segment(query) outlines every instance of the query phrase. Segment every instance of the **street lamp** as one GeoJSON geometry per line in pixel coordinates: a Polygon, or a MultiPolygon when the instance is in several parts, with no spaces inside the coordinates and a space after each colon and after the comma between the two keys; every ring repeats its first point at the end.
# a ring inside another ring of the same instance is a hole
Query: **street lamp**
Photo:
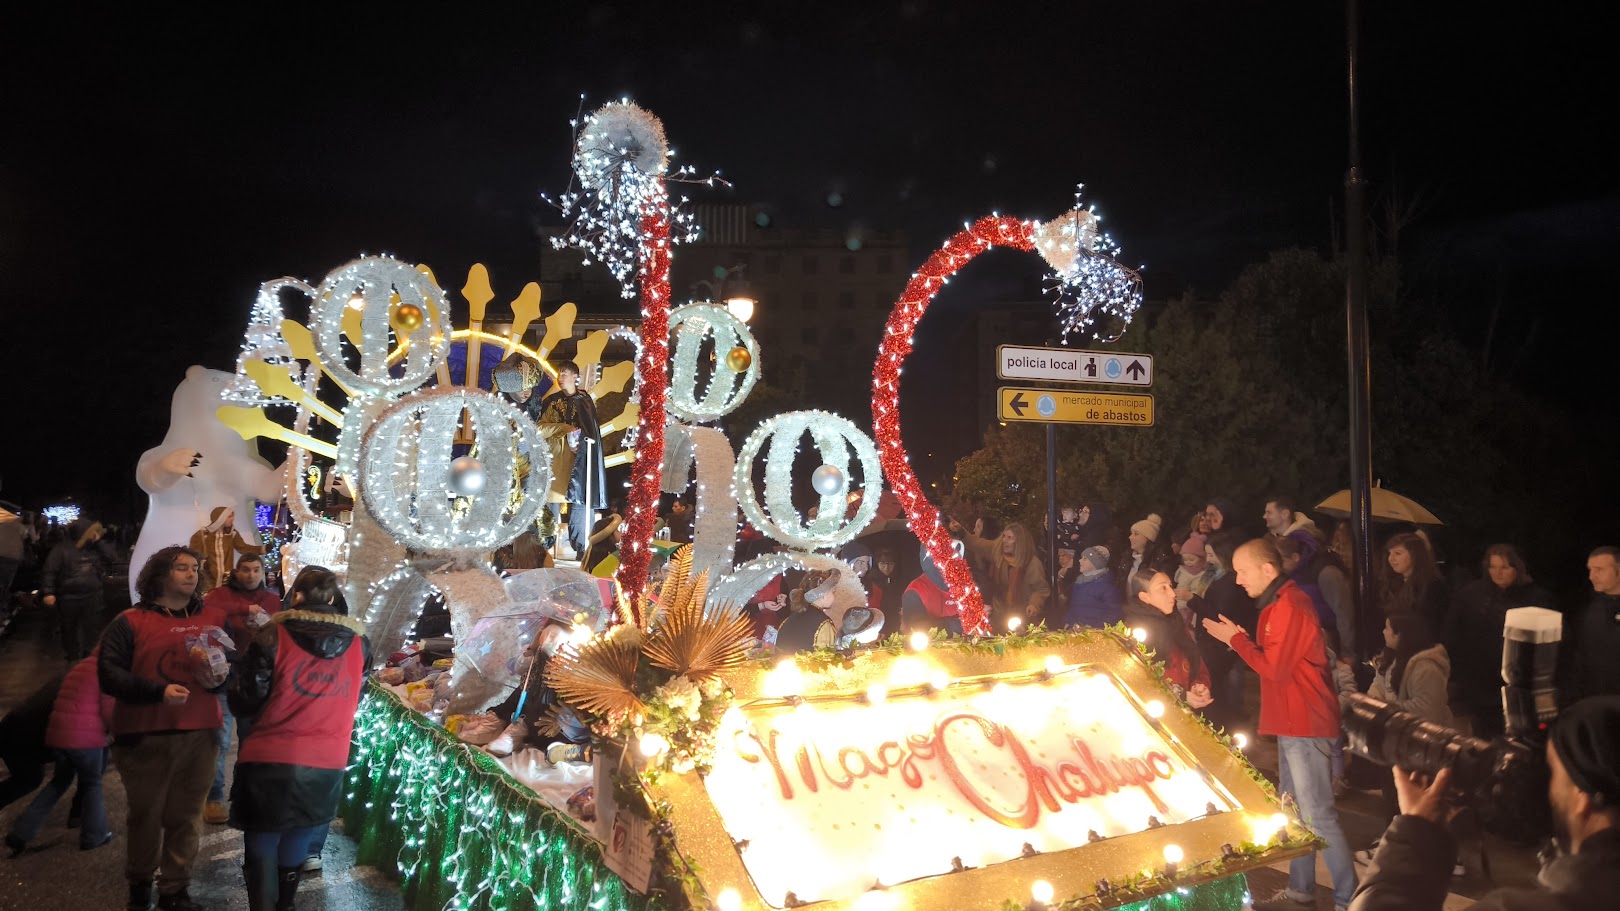
{"type": "Polygon", "coordinates": [[[724,307],[738,320],[745,323],[751,319],[758,302],[752,295],[750,286],[745,275],[746,265],[740,264],[724,270],[715,278],[696,281],[692,285],[694,296],[701,289],[706,289],[705,300],[723,300],[724,307]]]}

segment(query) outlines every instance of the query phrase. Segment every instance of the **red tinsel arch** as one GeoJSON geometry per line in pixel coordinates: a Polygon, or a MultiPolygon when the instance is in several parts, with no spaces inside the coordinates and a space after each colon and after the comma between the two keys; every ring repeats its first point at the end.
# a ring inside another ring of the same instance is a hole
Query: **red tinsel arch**
{"type": "Polygon", "coordinates": [[[641,349],[637,368],[640,410],[630,492],[627,502],[629,514],[620,550],[620,562],[615,576],[630,605],[631,617],[625,619],[639,625],[642,617],[644,592],[649,576],[651,551],[660,493],[660,474],[663,461],[668,375],[671,241],[668,199],[662,198],[643,215],[641,222],[644,247],[639,279],[643,321],[640,329],[641,349]]]}
{"type": "Polygon", "coordinates": [[[946,281],[979,254],[996,246],[1034,251],[1033,224],[1014,218],[993,216],[982,218],[946,241],[912,277],[889,317],[874,369],[873,398],[873,424],[884,475],[904,507],[910,530],[922,541],[945,578],[952,598],[957,601],[964,632],[971,635],[987,635],[991,630],[981,594],[974,583],[967,563],[952,551],[950,535],[940,522],[938,510],[925,498],[905,452],[900,436],[899,381],[904,362],[912,349],[912,336],[929,304],[946,281]]]}

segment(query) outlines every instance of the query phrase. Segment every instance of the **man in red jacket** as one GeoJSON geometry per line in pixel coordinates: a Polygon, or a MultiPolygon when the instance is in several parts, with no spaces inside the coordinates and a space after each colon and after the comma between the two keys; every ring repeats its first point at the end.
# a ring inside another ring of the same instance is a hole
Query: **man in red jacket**
{"type": "MultiPolygon", "coordinates": [[[[208,591],[203,601],[206,607],[220,609],[226,617],[225,630],[234,642],[238,654],[242,654],[255,633],[282,607],[279,597],[265,587],[263,559],[259,554],[242,554],[226,584],[208,591]]],[[[214,778],[205,808],[205,821],[211,824],[224,824],[228,818],[225,800],[225,769],[235,720],[221,692],[220,697],[223,725],[219,730],[219,749],[214,778]]]]}
{"type": "MultiPolygon", "coordinates": [[[[1229,645],[1259,676],[1261,687],[1259,734],[1277,736],[1280,790],[1293,795],[1304,822],[1325,841],[1324,858],[1333,881],[1335,909],[1347,909],[1358,885],[1353,860],[1332,799],[1331,750],[1340,732],[1337,694],[1332,686],[1321,626],[1310,597],[1283,573],[1281,556],[1272,542],[1256,538],[1237,549],[1233,561],[1237,584],[1255,599],[1260,611],[1256,629],[1257,642],[1224,615],[1217,620],[1204,619],[1204,628],[1214,638],[1229,645]]],[[[1315,858],[1310,854],[1292,861],[1288,887],[1270,900],[1253,902],[1254,911],[1306,911],[1315,908],[1315,858]]]]}

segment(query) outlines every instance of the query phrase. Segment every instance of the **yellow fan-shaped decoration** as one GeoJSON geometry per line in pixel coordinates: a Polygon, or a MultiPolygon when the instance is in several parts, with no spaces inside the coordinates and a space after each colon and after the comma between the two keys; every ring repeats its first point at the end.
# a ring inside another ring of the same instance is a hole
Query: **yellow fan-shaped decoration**
{"type": "Polygon", "coordinates": [[[642,647],[641,635],[631,627],[620,626],[610,633],[580,646],[577,651],[564,650],[549,662],[544,673],[544,681],[555,690],[566,704],[589,713],[601,716],[639,713],[645,708],[633,689],[638,661],[642,647]]]}
{"type": "Polygon", "coordinates": [[[653,666],[684,675],[696,682],[701,682],[741,663],[745,657],[745,644],[752,634],[752,624],[747,617],[729,604],[711,612],[704,609],[709,576],[706,571],[681,589],[681,598],[663,602],[654,626],[643,649],[646,658],[653,666]]]}

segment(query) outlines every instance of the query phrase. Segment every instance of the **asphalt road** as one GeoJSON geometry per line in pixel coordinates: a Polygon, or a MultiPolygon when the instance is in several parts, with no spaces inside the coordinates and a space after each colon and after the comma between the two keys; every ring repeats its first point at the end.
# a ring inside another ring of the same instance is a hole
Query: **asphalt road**
{"type": "MultiPolygon", "coordinates": [[[[123,908],[128,893],[123,875],[125,796],[117,768],[109,768],[104,787],[110,824],[116,838],[109,845],[89,852],[78,850],[78,831],[65,828],[68,800],[60,802],[28,851],[16,859],[0,848],[0,911],[86,911],[123,908]]],[[[353,865],[354,843],[335,830],[325,847],[323,875],[306,877],[300,887],[298,907],[302,911],[403,911],[394,872],[353,865]]],[[[22,613],[0,643],[0,714],[8,710],[42,680],[67,667],[46,612],[35,610],[22,613]]],[[[216,911],[245,911],[247,905],[241,870],[243,849],[241,833],[225,826],[207,826],[202,838],[190,893],[202,907],[216,911]]],[[[27,797],[0,811],[0,831],[8,831],[13,820],[27,807],[27,797]]]]}

